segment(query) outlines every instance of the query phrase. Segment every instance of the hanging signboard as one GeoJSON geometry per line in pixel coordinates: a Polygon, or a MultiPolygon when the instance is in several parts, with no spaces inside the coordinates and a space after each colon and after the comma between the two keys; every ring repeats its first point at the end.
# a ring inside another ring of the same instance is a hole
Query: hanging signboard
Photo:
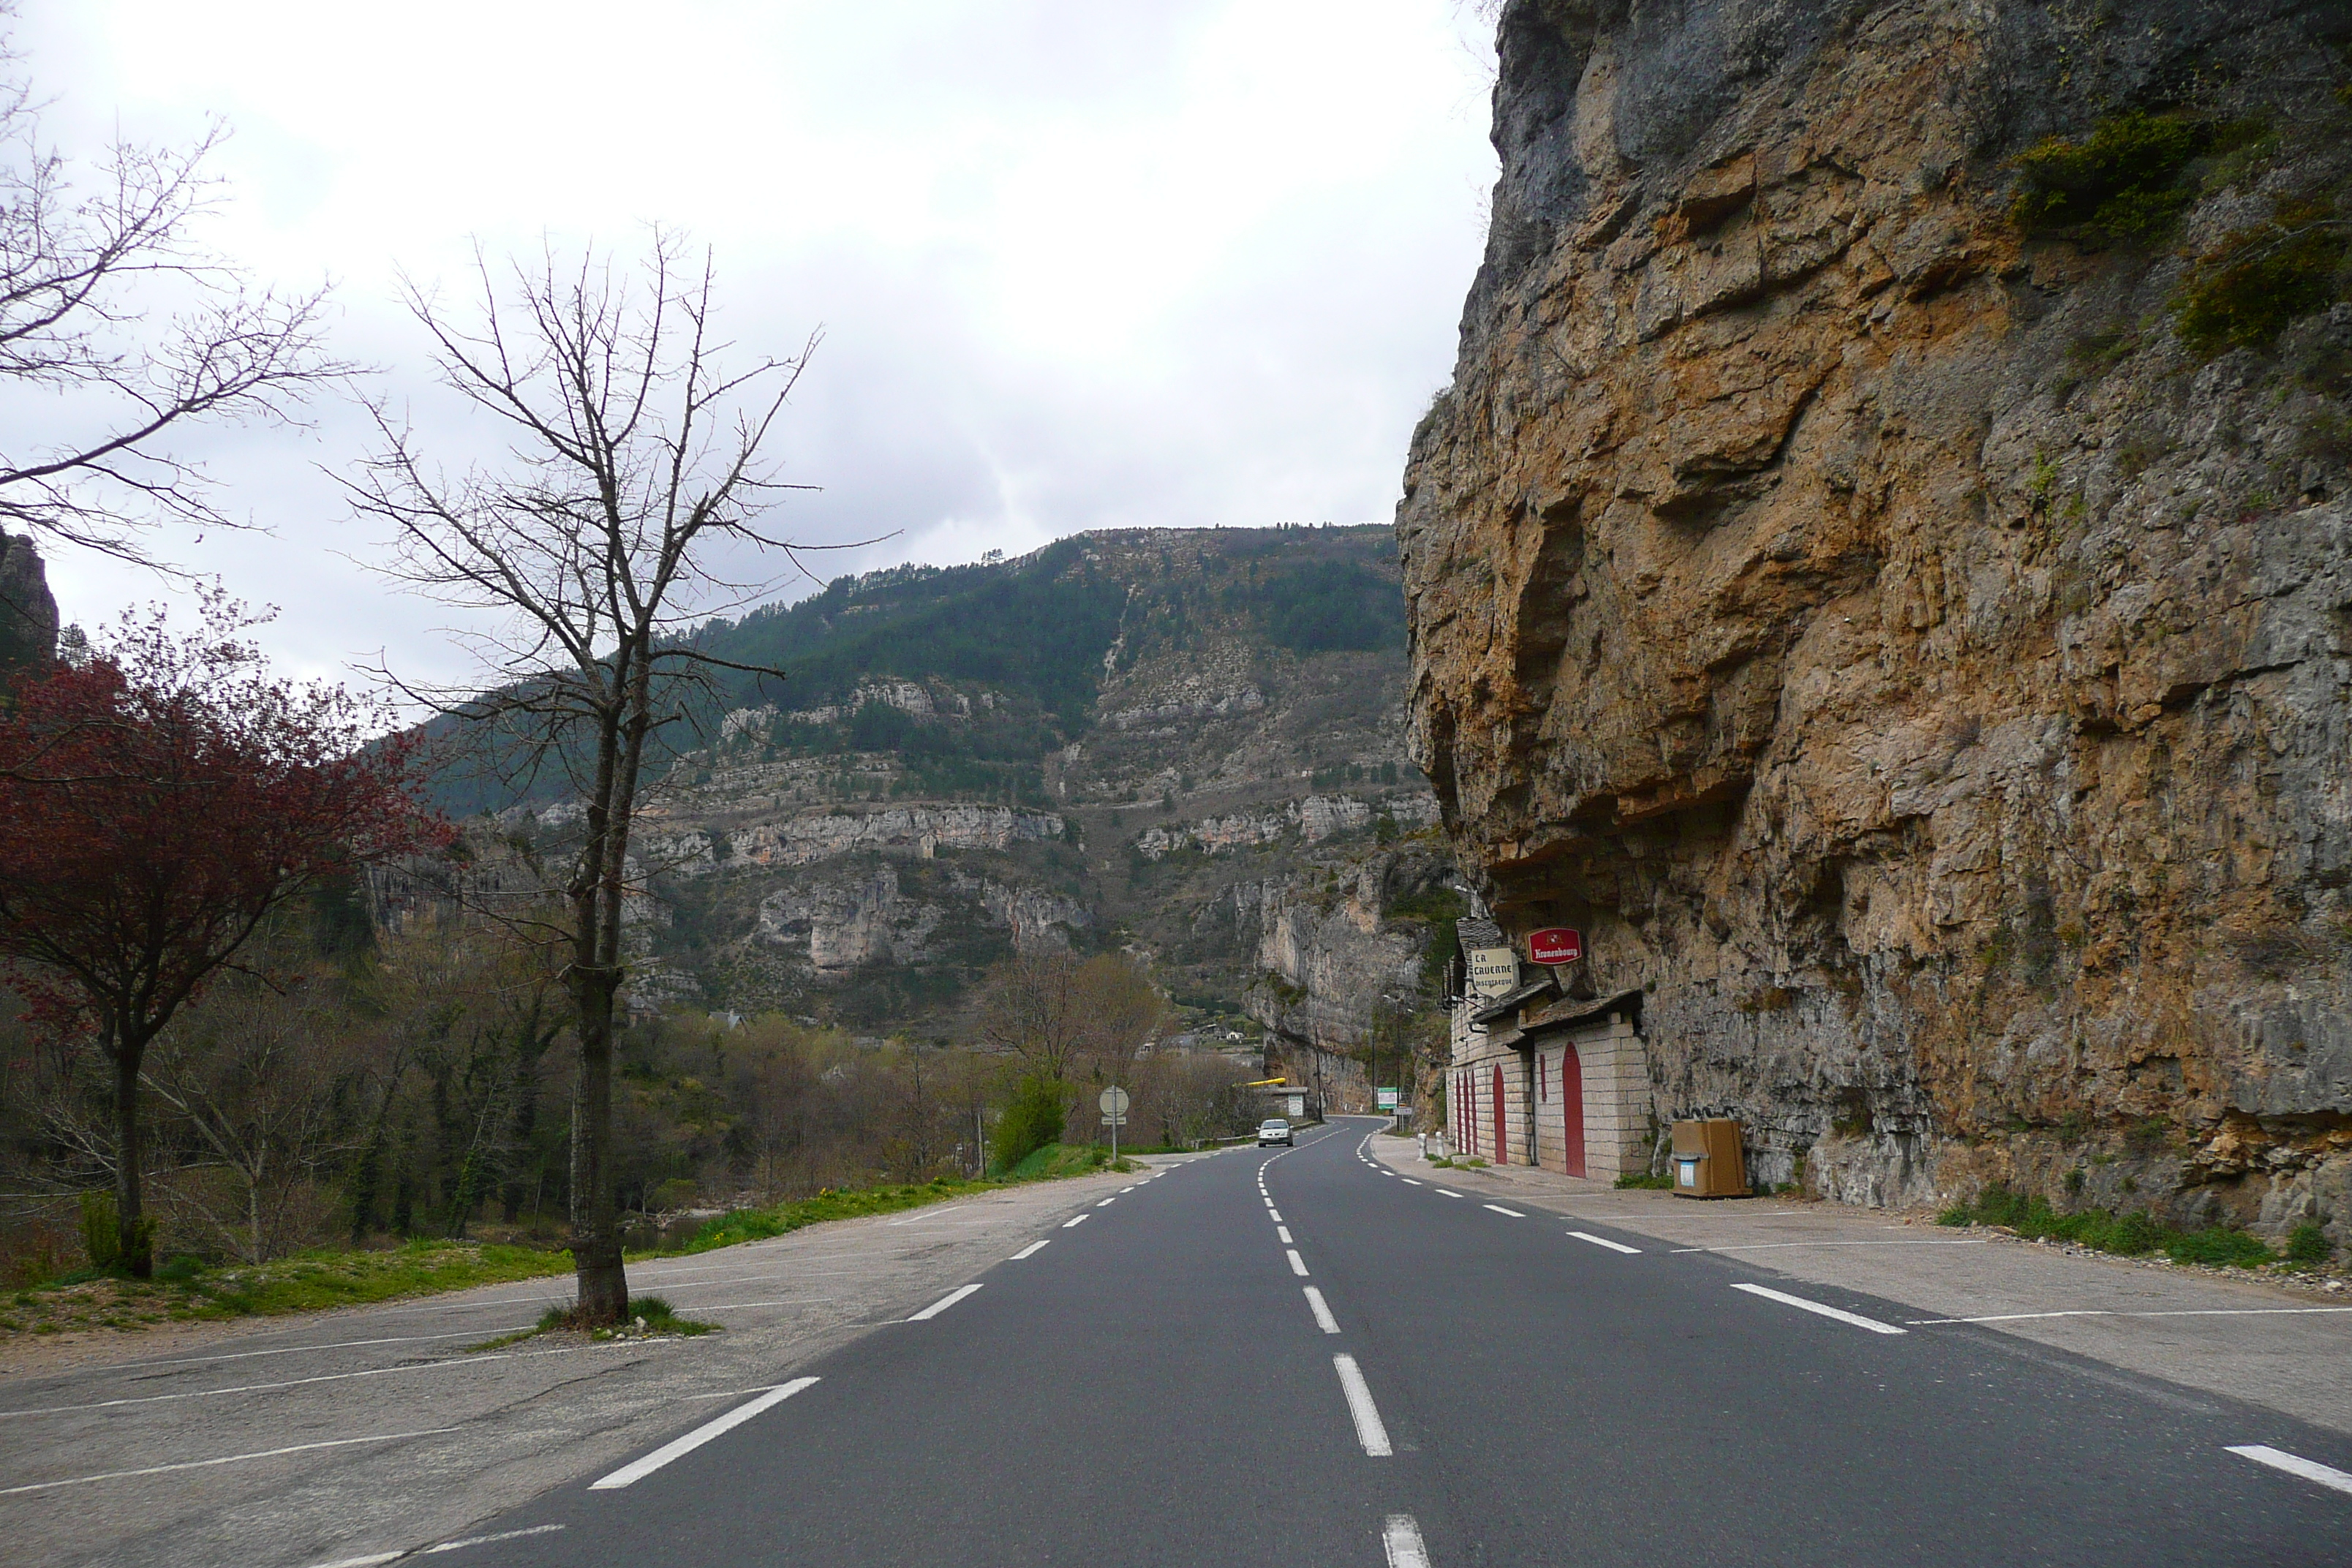
{"type": "Polygon", "coordinates": [[[1580,931],[1566,928],[1549,928],[1531,932],[1528,939],[1530,962],[1542,965],[1559,965],[1577,963],[1584,956],[1580,931]]]}
{"type": "Polygon", "coordinates": [[[1496,948],[1471,948],[1466,954],[1469,984],[1472,993],[1478,997],[1491,999],[1507,994],[1518,985],[1518,960],[1515,951],[1507,947],[1496,948]]]}

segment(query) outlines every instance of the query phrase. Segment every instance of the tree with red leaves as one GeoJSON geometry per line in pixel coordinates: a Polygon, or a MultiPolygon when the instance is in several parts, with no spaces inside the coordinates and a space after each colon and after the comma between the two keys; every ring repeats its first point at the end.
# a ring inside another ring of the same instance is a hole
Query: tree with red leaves
{"type": "Polygon", "coordinates": [[[0,965],[37,1014],[63,1026],[91,1028],[115,1078],[117,1211],[125,1264],[140,1278],[152,1271],[151,1226],[142,1205],[139,1108],[142,1059],[153,1038],[279,908],[331,875],[444,841],[446,830],[421,801],[411,772],[415,747],[399,740],[369,745],[380,712],[338,688],[275,679],[243,634],[258,622],[216,594],[206,597],[203,629],[184,638],[170,632],[161,610],[124,621],[117,636],[88,658],[21,675],[0,704],[0,965]]]}

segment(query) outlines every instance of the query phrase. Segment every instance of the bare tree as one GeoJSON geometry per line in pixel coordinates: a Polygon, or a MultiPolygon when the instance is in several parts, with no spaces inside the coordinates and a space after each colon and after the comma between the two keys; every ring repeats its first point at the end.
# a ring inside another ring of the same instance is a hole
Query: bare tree
{"type": "MultiPolygon", "coordinates": [[[[314,384],[350,374],[321,349],[322,291],[286,298],[253,286],[236,267],[195,244],[191,233],[213,204],[216,187],[203,167],[226,133],[218,124],[182,150],[119,143],[79,174],[43,136],[38,106],[23,80],[0,82],[0,384],[17,382],[63,398],[65,434],[43,440],[32,434],[33,420],[12,419],[0,441],[0,517],[52,538],[152,565],[139,537],[153,521],[173,520],[205,527],[236,526],[212,500],[203,472],[169,444],[183,427],[210,419],[286,421],[314,384]]],[[[0,68],[13,62],[0,42],[0,68]]]]}
{"type": "Polygon", "coordinates": [[[630,840],[650,738],[688,717],[713,661],[686,643],[688,622],[754,595],[761,585],[724,582],[714,571],[718,549],[794,550],[757,529],[756,518],[783,489],[763,451],[815,340],[791,359],[760,358],[740,371],[721,368],[726,345],[713,337],[711,267],[687,267],[677,242],[658,233],[634,274],[590,252],[568,267],[551,254],[499,276],[477,255],[478,300],[462,316],[411,286],[405,302],[432,339],[445,384],[509,433],[512,458],[503,470],[446,478],[384,405],[373,409],[383,447],[349,486],[359,512],[392,528],[394,578],[449,604],[491,615],[499,628],[476,642],[488,694],[408,692],[490,728],[508,754],[566,771],[582,805],[560,935],[571,950],[563,973],[579,1052],[572,1191],[579,1312],[585,1322],[618,1321],[625,1313],[626,1286],[611,1174],[612,1067],[615,1003],[627,976],[623,925],[630,840]]]}
{"type": "Polygon", "coordinates": [[[1015,955],[998,968],[991,982],[981,1021],[982,1037],[991,1044],[1016,1053],[1033,1071],[1048,1079],[1066,1082],[1087,1068],[1109,1082],[1122,1079],[1139,1047],[1166,1021],[1167,1005],[1140,966],[1124,956],[1107,954],[1083,960],[1063,949],[1049,948],[1015,955]]]}

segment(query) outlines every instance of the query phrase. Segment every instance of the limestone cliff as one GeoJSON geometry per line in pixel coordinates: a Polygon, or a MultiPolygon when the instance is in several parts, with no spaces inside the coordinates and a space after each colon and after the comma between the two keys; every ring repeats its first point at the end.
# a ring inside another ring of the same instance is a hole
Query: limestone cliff
{"type": "Polygon", "coordinates": [[[0,530],[0,669],[21,664],[43,662],[54,658],[59,627],[58,607],[47,582],[45,570],[32,536],[11,536],[0,530]]]}
{"type": "Polygon", "coordinates": [[[1807,1178],[1850,1201],[1923,1200],[1992,1179],[2273,1228],[2314,1215],[2352,1244],[2352,307],[2341,303],[2352,134],[2342,5],[1813,0],[1512,0],[1501,16],[1494,139],[1503,160],[1487,254],[1465,307],[1457,374],[1416,433],[1397,523],[1410,609],[1416,746],[1458,850],[1507,927],[1581,926],[1592,994],[1640,987],[1658,1111],[1741,1117],[1763,1179],[1807,1178]]]}

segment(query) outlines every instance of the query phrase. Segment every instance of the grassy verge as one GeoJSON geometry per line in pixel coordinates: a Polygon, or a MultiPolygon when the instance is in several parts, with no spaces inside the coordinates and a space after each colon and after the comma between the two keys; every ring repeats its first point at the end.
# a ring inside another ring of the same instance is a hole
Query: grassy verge
{"type": "Polygon", "coordinates": [[[1615,1178],[1613,1185],[1616,1189],[1670,1190],[1673,1184],[1670,1177],[1643,1172],[1623,1173],[1615,1178]]]}
{"type": "Polygon", "coordinates": [[[131,1330],[170,1321],[197,1321],[314,1310],[564,1274],[572,1270],[571,1254],[505,1246],[421,1240],[384,1251],[310,1250],[257,1266],[202,1267],[184,1258],[171,1260],[148,1282],[89,1272],[0,1297],[0,1338],[102,1328],[131,1330]]]}
{"type": "MultiPolygon", "coordinates": [[[[442,1240],[418,1240],[385,1250],[311,1250],[258,1266],[206,1267],[191,1258],[173,1258],[149,1282],[90,1271],[0,1296],[0,1346],[17,1337],[99,1329],[134,1331],[166,1322],[212,1321],[322,1310],[572,1273],[570,1252],[442,1240]]],[[[677,1248],[632,1258],[692,1254],[787,1234],[814,1224],[892,1213],[999,1189],[1014,1183],[1139,1168],[1097,1146],[1053,1144],[1038,1150],[1002,1180],[952,1181],[835,1191],[764,1208],[734,1211],[710,1220],[677,1248]]],[[[676,1318],[657,1297],[632,1301],[632,1317],[646,1316],[647,1335],[706,1333],[711,1327],[676,1318]]],[[[467,1348],[488,1351],[546,1330],[539,1328],[467,1348]]]]}
{"type": "Polygon", "coordinates": [[[2218,1226],[2191,1231],[2163,1225],[2144,1214],[2119,1214],[2095,1208],[2061,1215],[2042,1196],[2024,1197],[1998,1185],[1986,1189],[1973,1205],[1954,1205],[1937,1217],[1946,1226],[1978,1224],[2003,1226],[2027,1239],[2055,1239],[2124,1256],[2144,1256],[2160,1252],[2178,1263],[2250,1268],[2279,1261],[2279,1257],[2261,1239],[2244,1231],[2218,1226]]]}

